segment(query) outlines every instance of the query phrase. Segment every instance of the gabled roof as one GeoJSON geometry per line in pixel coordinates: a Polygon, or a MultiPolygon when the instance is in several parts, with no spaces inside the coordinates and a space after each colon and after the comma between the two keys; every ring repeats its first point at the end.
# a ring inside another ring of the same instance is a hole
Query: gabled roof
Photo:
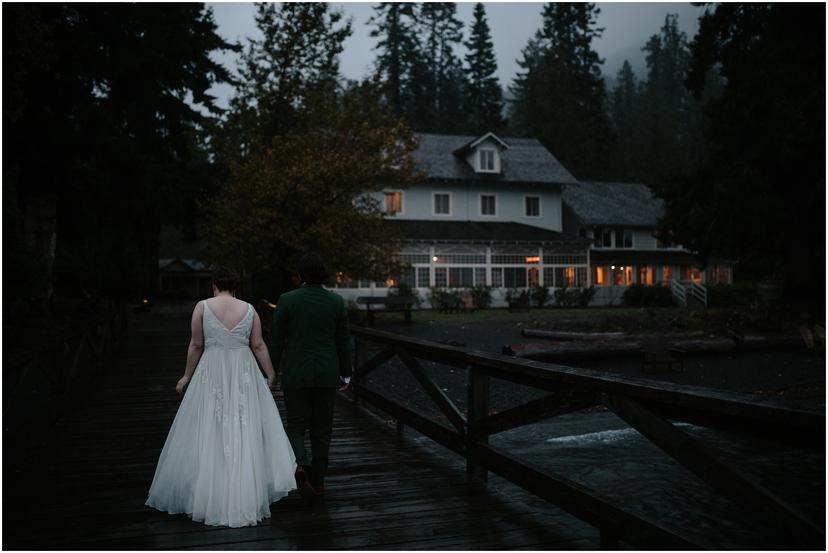
{"type": "Polygon", "coordinates": [[[467,181],[488,181],[508,183],[568,184],[577,182],[573,176],[538,140],[522,138],[502,138],[503,142],[508,144],[509,148],[501,151],[501,173],[478,174],[464,160],[453,153],[475,141],[479,137],[458,135],[419,134],[420,145],[412,154],[418,169],[424,172],[429,179],[467,181]]]}
{"type": "Polygon", "coordinates": [[[584,239],[576,238],[554,231],[520,223],[508,222],[448,221],[389,219],[385,219],[384,224],[397,231],[405,240],[414,241],[468,242],[483,243],[514,243],[518,242],[533,243],[551,243],[583,246],[589,242],[584,239]]]}
{"type": "Polygon", "coordinates": [[[462,155],[466,152],[474,148],[486,140],[491,139],[500,145],[501,150],[507,149],[511,148],[508,144],[499,138],[492,132],[489,132],[465,144],[453,152],[456,155],[462,155]]]}
{"type": "Polygon", "coordinates": [[[664,204],[662,200],[655,197],[646,185],[638,183],[580,181],[565,187],[562,194],[563,201],[574,213],[584,226],[596,226],[658,227],[659,219],[664,215],[664,204]]]}
{"type": "Polygon", "coordinates": [[[212,266],[203,261],[195,259],[178,257],[174,258],[163,258],[159,259],[159,271],[170,272],[206,272],[212,270],[212,266]]]}

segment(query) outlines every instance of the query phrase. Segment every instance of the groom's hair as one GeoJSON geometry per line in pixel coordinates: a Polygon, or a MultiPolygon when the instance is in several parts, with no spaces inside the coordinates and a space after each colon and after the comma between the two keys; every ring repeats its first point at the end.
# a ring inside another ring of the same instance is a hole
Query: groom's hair
{"type": "Polygon", "coordinates": [[[300,278],[304,283],[311,284],[324,284],[328,277],[322,258],[317,252],[310,252],[302,256],[298,263],[298,271],[300,278]]]}
{"type": "Polygon", "coordinates": [[[238,287],[239,277],[237,273],[226,267],[215,267],[212,277],[212,281],[213,283],[219,291],[226,291],[235,292],[238,287]]]}

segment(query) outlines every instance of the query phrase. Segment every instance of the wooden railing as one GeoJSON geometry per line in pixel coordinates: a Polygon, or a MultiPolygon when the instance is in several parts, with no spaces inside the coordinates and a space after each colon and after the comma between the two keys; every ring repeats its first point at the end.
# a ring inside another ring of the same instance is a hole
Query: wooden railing
{"type": "Polygon", "coordinates": [[[691,280],[688,287],[689,293],[695,299],[700,303],[706,307],[708,302],[707,295],[707,288],[702,284],[695,281],[691,280]]]}
{"type": "Polygon", "coordinates": [[[687,304],[687,294],[686,287],[679,281],[674,278],[671,282],[670,287],[674,298],[679,305],[686,306],[687,304]]]}
{"type": "Polygon", "coordinates": [[[366,402],[396,418],[399,429],[406,425],[467,459],[467,471],[485,479],[489,470],[599,528],[602,546],[613,547],[620,541],[652,547],[688,549],[703,547],[672,528],[637,515],[614,503],[598,492],[488,444],[490,435],[603,403],[636,430],[716,490],[785,535],[798,547],[825,547],[825,532],[815,523],[743,472],[721,459],[703,443],[670,422],[685,421],[697,425],[775,438],[784,443],[825,451],[825,418],[824,414],[757,403],[748,396],[639,379],[623,378],[597,371],[572,368],[459,348],[360,327],[352,329],[356,342],[354,375],[350,386],[356,402],[366,402]],[[448,424],[428,417],[365,386],[366,375],[396,357],[438,407],[448,424]],[[427,373],[419,361],[426,360],[468,370],[468,401],[465,415],[427,373]],[[549,392],[545,397],[494,414],[489,411],[489,384],[492,377],[549,392]]]}
{"type": "Polygon", "coordinates": [[[3,375],[4,391],[3,405],[4,437],[18,437],[29,431],[33,425],[51,423],[72,407],[82,389],[102,368],[120,344],[126,327],[126,305],[109,305],[98,317],[84,322],[55,341],[4,359],[3,375]]]}

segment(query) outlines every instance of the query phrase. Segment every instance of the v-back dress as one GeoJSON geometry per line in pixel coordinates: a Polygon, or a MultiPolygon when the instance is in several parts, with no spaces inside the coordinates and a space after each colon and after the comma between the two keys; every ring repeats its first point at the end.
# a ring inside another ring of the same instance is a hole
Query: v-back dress
{"type": "Polygon", "coordinates": [[[212,312],[206,299],[203,306],[204,349],[173,422],[161,453],[146,505],[171,514],[186,513],[195,521],[233,527],[253,525],[270,516],[270,504],[282,498],[295,488],[295,456],[284,430],[277,407],[249,345],[254,310],[250,304],[243,319],[229,331],[212,312]]]}

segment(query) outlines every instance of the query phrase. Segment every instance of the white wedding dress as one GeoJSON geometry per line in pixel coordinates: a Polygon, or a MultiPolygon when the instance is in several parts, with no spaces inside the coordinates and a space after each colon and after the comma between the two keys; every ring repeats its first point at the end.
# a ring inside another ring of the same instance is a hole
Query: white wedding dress
{"type": "Polygon", "coordinates": [[[205,300],[203,319],[204,349],[172,425],[161,453],[146,505],[172,514],[186,513],[195,521],[233,527],[253,525],[270,516],[270,504],[282,498],[295,488],[295,456],[284,430],[277,407],[249,346],[249,339],[253,323],[253,308],[249,304],[246,316],[229,331],[212,312],[205,300]]]}

